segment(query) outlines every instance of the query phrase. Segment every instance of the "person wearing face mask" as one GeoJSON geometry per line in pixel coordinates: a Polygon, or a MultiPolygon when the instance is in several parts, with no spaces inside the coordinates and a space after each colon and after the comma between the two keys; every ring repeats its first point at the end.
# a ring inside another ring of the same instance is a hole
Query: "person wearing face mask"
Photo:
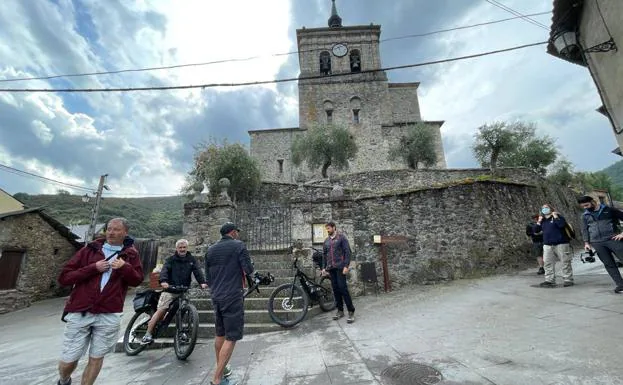
{"type": "Polygon", "coordinates": [[[564,217],[557,212],[548,204],[544,204],[541,208],[539,217],[534,231],[542,231],[543,235],[543,253],[544,259],[545,281],[538,286],[547,288],[556,287],[555,271],[554,269],[556,260],[559,259],[562,264],[563,286],[568,287],[574,285],[572,268],[571,263],[572,255],[570,245],[570,240],[565,231],[566,221],[564,217]]]}
{"type": "Polygon", "coordinates": [[[584,211],[582,218],[582,234],[585,250],[595,249],[606,270],[616,285],[614,290],[615,294],[623,292],[623,280],[612,253],[623,256],[623,234],[619,227],[619,220],[623,220],[623,211],[608,206],[603,204],[599,204],[590,196],[583,196],[577,199],[579,204],[584,211]]]}

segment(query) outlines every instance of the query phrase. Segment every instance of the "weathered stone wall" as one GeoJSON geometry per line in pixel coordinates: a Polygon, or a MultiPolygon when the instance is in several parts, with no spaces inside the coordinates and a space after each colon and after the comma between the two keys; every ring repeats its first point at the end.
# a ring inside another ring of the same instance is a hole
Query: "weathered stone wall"
{"type": "MultiPolygon", "coordinates": [[[[355,271],[359,262],[375,261],[380,283],[382,279],[379,245],[373,244],[373,235],[398,235],[408,237],[405,244],[388,245],[388,263],[392,286],[396,288],[409,283],[425,283],[477,276],[508,271],[535,264],[529,255],[529,243],[525,236],[525,226],[532,214],[536,212],[543,202],[550,202],[578,229],[579,212],[572,191],[542,184],[536,186],[501,182],[473,181],[437,188],[417,189],[397,194],[372,194],[354,199],[333,199],[310,202],[297,202],[293,204],[293,237],[299,236],[305,245],[310,245],[309,229],[313,223],[322,223],[333,219],[352,242],[355,271]]],[[[352,279],[355,293],[360,291],[361,287],[355,275],[352,279]]]]}
{"type": "Polygon", "coordinates": [[[183,232],[184,236],[189,242],[189,251],[202,263],[205,254],[209,246],[221,239],[220,228],[224,222],[232,221],[235,216],[235,207],[232,203],[224,202],[204,203],[206,202],[191,202],[184,205],[184,215],[183,232]]]}
{"type": "Polygon", "coordinates": [[[420,83],[388,83],[393,122],[410,122],[423,120],[421,118],[417,90],[420,83]]]}
{"type": "Polygon", "coordinates": [[[619,0],[601,0],[597,1],[584,1],[580,27],[579,39],[583,50],[609,40],[608,29],[619,48],[618,51],[610,51],[606,53],[584,53],[585,57],[596,85],[599,90],[606,108],[611,117],[615,130],[615,136],[619,147],[623,149],[623,52],[621,48],[623,41],[623,24],[620,17],[623,13],[623,2],[619,0]],[[602,10],[600,14],[598,7],[602,10]]]}
{"type": "Polygon", "coordinates": [[[54,296],[63,293],[58,284],[57,279],[63,264],[71,258],[76,251],[72,244],[52,227],[35,212],[9,217],[0,220],[0,250],[9,249],[21,249],[25,250],[20,272],[15,290],[0,291],[0,313],[27,306],[33,301],[54,296]]]}
{"type": "Polygon", "coordinates": [[[290,182],[300,179],[306,179],[308,172],[307,168],[295,167],[292,161],[291,150],[292,144],[296,138],[305,133],[305,129],[293,128],[291,129],[259,130],[255,131],[249,131],[250,139],[250,156],[257,161],[261,172],[261,176],[262,180],[279,182],[290,182]],[[300,172],[305,176],[298,177],[300,172]]]}
{"type": "MultiPolygon", "coordinates": [[[[411,170],[387,170],[366,172],[338,175],[332,178],[331,182],[342,185],[344,188],[358,190],[385,191],[393,191],[417,187],[433,186],[436,184],[442,184],[459,180],[470,179],[491,179],[491,172],[487,169],[421,169],[417,171],[411,170]]],[[[533,183],[542,179],[528,169],[516,168],[497,169],[495,179],[504,179],[511,182],[526,183],[533,183]]]]}

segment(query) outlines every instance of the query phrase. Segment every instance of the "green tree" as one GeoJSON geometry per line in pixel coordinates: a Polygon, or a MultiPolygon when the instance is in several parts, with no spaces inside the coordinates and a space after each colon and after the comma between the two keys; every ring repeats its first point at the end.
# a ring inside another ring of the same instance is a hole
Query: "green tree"
{"type": "Polygon", "coordinates": [[[298,166],[305,160],[311,170],[321,167],[322,177],[327,178],[327,169],[332,166],[338,170],[347,169],[349,160],[353,160],[357,152],[357,147],[354,139],[350,134],[347,129],[331,125],[318,125],[310,128],[305,135],[298,138],[293,142],[291,149],[293,163],[298,166]]]}
{"type": "Polygon", "coordinates": [[[437,154],[435,148],[435,136],[434,132],[430,126],[424,123],[418,123],[408,127],[407,134],[401,138],[400,142],[395,147],[390,150],[389,157],[390,160],[402,159],[407,165],[411,169],[417,170],[419,165],[423,165],[428,168],[435,165],[437,161],[437,154]]]}
{"type": "Polygon", "coordinates": [[[547,177],[551,182],[559,185],[567,187],[571,186],[574,180],[574,167],[572,163],[566,159],[559,159],[552,165],[547,177]]]}
{"type": "Polygon", "coordinates": [[[225,141],[219,144],[215,142],[200,145],[196,149],[194,157],[194,166],[190,173],[183,191],[189,193],[193,191],[193,186],[198,183],[205,183],[208,187],[210,195],[214,197],[220,193],[219,179],[228,178],[230,182],[229,192],[233,201],[249,199],[259,188],[261,181],[260,172],[255,160],[251,158],[246,148],[238,143],[230,144],[225,141]]]}
{"type": "Polygon", "coordinates": [[[535,124],[520,122],[513,123],[495,122],[479,127],[475,137],[475,142],[472,148],[475,156],[482,166],[494,169],[499,166],[506,167],[526,167],[541,175],[546,175],[547,167],[554,163],[558,155],[554,139],[548,136],[537,137],[535,124]]]}

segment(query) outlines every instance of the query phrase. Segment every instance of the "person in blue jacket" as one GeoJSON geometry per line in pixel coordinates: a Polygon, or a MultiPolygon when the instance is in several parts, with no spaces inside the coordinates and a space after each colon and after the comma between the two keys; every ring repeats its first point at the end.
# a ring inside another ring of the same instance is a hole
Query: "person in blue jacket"
{"type": "Polygon", "coordinates": [[[572,265],[571,266],[572,255],[570,245],[570,239],[565,231],[566,223],[565,218],[561,215],[549,204],[544,204],[541,208],[535,231],[542,231],[543,237],[543,249],[545,276],[545,281],[540,284],[541,287],[556,287],[555,268],[555,263],[557,259],[561,261],[562,266],[563,286],[568,287],[574,285],[572,265]]]}

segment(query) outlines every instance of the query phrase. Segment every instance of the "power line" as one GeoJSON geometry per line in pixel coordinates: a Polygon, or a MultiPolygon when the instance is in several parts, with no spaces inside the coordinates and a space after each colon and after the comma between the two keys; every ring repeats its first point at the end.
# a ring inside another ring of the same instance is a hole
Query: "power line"
{"type": "Polygon", "coordinates": [[[282,83],[300,81],[357,76],[362,74],[396,70],[464,60],[517,50],[540,45],[547,44],[547,40],[542,42],[532,43],[513,47],[458,57],[411,64],[388,67],[370,70],[363,70],[357,73],[342,73],[327,75],[316,75],[300,77],[294,77],[279,79],[233,83],[212,83],[192,85],[157,86],[141,87],[97,88],[60,88],[56,89],[52,88],[18,88],[0,89],[0,92],[12,92],[17,93],[22,92],[45,93],[55,92],[62,93],[71,93],[82,92],[86,93],[97,92],[122,92],[145,91],[180,90],[188,89],[226,87],[238,87],[282,83]]]}
{"type": "Polygon", "coordinates": [[[508,12],[517,16],[534,25],[549,31],[549,28],[543,24],[527,16],[533,16],[531,15],[524,15],[508,6],[507,6],[496,0],[484,0],[491,4],[508,12]]]}
{"type": "MultiPolygon", "coordinates": [[[[238,58],[224,59],[206,62],[192,63],[164,66],[148,67],[132,69],[126,69],[85,73],[80,73],[17,78],[4,79],[0,79],[0,83],[37,80],[48,80],[62,78],[83,77],[138,72],[143,72],[202,66],[234,62],[243,62],[268,57],[277,57],[310,52],[326,50],[326,48],[316,48],[314,49],[293,51],[266,55],[259,55],[242,58],[238,58]]],[[[412,34],[388,38],[379,40],[379,43],[433,35],[436,34],[500,23],[530,16],[537,16],[551,13],[550,11],[546,11],[524,15],[517,15],[513,17],[501,19],[469,25],[437,30],[429,32],[416,34],[412,34]]],[[[372,44],[372,41],[360,41],[361,44],[372,44]]]]}
{"type": "Polygon", "coordinates": [[[2,164],[0,164],[0,170],[24,177],[32,177],[41,179],[55,184],[73,188],[88,192],[92,192],[96,189],[90,189],[83,186],[79,186],[49,178],[36,174],[21,170],[2,164]]]}

